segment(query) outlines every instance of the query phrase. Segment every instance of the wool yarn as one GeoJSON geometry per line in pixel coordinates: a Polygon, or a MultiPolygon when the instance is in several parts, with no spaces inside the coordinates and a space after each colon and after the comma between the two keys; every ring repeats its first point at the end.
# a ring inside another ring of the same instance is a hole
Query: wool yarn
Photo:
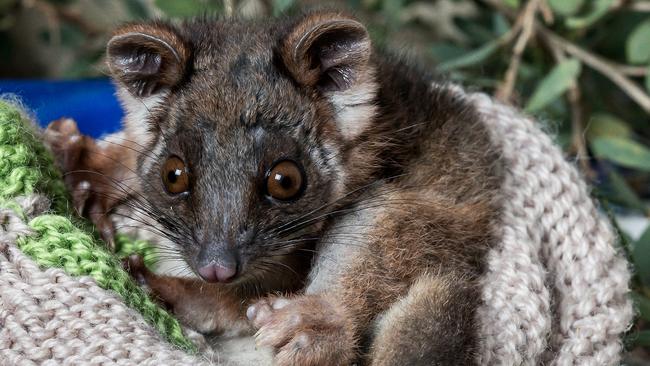
{"type": "Polygon", "coordinates": [[[484,94],[467,94],[455,87],[459,97],[468,99],[475,105],[492,134],[492,139],[500,149],[507,168],[505,181],[502,190],[504,206],[499,230],[501,238],[500,245],[489,253],[487,273],[483,279],[483,305],[479,312],[484,342],[479,363],[494,365],[619,365],[622,350],[621,335],[630,328],[633,317],[633,307],[629,292],[630,271],[625,257],[616,246],[616,239],[609,221],[598,212],[585,183],[574,166],[565,160],[561,151],[534,121],[525,117],[512,108],[496,102],[484,94]]]}
{"type": "MultiPolygon", "coordinates": [[[[101,288],[91,276],[70,276],[63,269],[55,267],[47,268],[40,266],[17,247],[13,239],[5,234],[4,230],[18,236],[29,236],[33,231],[31,226],[15,214],[13,210],[0,209],[0,218],[4,227],[0,237],[0,365],[198,365],[210,365],[210,354],[195,356],[170,343],[151,327],[141,314],[126,305],[122,297],[113,292],[101,288]]],[[[26,199],[19,199],[25,211],[31,210],[30,204],[49,204],[48,199],[41,195],[33,195],[26,199]]],[[[189,334],[194,341],[201,342],[201,337],[196,334],[189,334]]],[[[40,211],[34,209],[34,214],[38,215],[40,211]]]]}
{"type": "MultiPolygon", "coordinates": [[[[121,267],[116,257],[100,246],[91,232],[87,231],[88,225],[71,217],[63,182],[48,153],[40,141],[31,123],[19,109],[4,101],[0,101],[0,207],[2,214],[0,237],[6,260],[20,257],[11,250],[18,247],[23,253],[32,257],[37,264],[43,267],[61,268],[68,274],[74,276],[89,276],[99,287],[113,291],[120,297],[122,302],[140,313],[143,320],[155,326],[162,336],[177,346],[188,351],[194,351],[196,347],[184,334],[178,321],[152,301],[121,267]]],[[[13,301],[12,291],[5,292],[17,279],[11,280],[7,272],[9,264],[0,268],[0,283],[3,315],[11,315],[5,307],[13,301]]],[[[3,319],[3,330],[8,331],[7,319],[3,319]]],[[[35,273],[26,280],[33,279],[35,273]]],[[[141,243],[132,244],[142,247],[141,243]]]]}
{"type": "MultiPolygon", "coordinates": [[[[502,241],[488,254],[488,270],[483,279],[483,303],[478,313],[482,342],[478,362],[487,365],[617,365],[622,351],[621,335],[631,326],[633,310],[629,292],[630,273],[627,262],[616,246],[616,238],[608,221],[598,212],[585,183],[574,166],[565,160],[560,150],[534,121],[480,93],[468,93],[452,85],[449,90],[475,105],[483,120],[487,124],[507,166],[502,191],[504,202],[502,219],[496,230],[502,241]]],[[[88,363],[93,364],[201,364],[215,362],[215,358],[196,357],[172,346],[149,327],[145,319],[151,320],[169,340],[179,339],[181,330],[160,311],[142,308],[143,299],[128,300],[137,289],[121,281],[125,279],[110,269],[114,264],[103,255],[93,252],[94,238],[67,217],[67,204],[57,175],[32,132],[25,134],[14,120],[26,121],[13,107],[0,103],[0,364],[31,364],[49,362],[56,364],[88,363]],[[43,215],[51,204],[50,215],[43,215]],[[139,313],[126,306],[129,302],[139,313]]],[[[227,363],[230,355],[221,353],[217,363],[227,363]]],[[[134,243],[133,248],[142,247],[144,243],[134,243]]]]}

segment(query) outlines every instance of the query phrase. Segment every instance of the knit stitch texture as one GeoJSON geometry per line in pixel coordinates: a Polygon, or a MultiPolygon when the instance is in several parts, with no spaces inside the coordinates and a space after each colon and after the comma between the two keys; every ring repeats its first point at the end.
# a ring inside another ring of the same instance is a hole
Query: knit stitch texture
{"type": "Polygon", "coordinates": [[[559,148],[530,120],[509,107],[495,102],[484,94],[465,94],[457,88],[458,97],[468,98],[476,107],[491,131],[493,141],[500,147],[507,170],[503,188],[504,202],[502,221],[499,229],[502,243],[488,255],[488,271],[483,281],[484,304],[479,312],[484,341],[480,364],[501,365],[619,365],[622,350],[621,335],[631,326],[633,307],[629,292],[630,271],[623,255],[615,246],[617,242],[610,224],[597,210],[585,183],[574,166],[565,160],[559,148]]]}
{"type": "MultiPolygon", "coordinates": [[[[187,350],[195,350],[195,346],[184,335],[178,321],[150,300],[121,267],[116,257],[100,246],[94,236],[85,230],[88,226],[80,221],[71,219],[64,186],[50,156],[39,140],[29,120],[16,108],[0,100],[0,206],[5,214],[5,219],[10,218],[28,221],[22,236],[11,236],[14,244],[31,257],[41,266],[62,268],[69,274],[75,276],[91,276],[100,287],[115,291],[127,305],[139,311],[147,322],[152,324],[171,342],[187,350]],[[55,203],[48,212],[49,204],[42,206],[37,215],[32,216],[25,214],[25,208],[34,213],[34,207],[25,207],[19,203],[35,196],[37,192],[44,194],[55,203]]],[[[2,242],[8,245],[5,236],[7,230],[3,230],[2,242]]],[[[6,279],[2,275],[1,282],[6,279]]]]}

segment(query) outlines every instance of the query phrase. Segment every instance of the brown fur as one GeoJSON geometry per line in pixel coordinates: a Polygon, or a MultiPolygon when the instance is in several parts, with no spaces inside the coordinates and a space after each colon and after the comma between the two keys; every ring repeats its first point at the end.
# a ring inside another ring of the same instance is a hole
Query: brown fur
{"type": "Polygon", "coordinates": [[[364,236],[365,248],[341,270],[341,275],[329,287],[307,295],[308,303],[300,296],[287,299],[288,305],[258,320],[256,311],[250,311],[261,343],[274,346],[278,350],[276,362],[281,365],[344,365],[363,361],[379,365],[453,365],[474,363],[478,344],[475,312],[481,300],[477,280],[483,270],[483,260],[494,239],[492,228],[498,216],[499,161],[493,150],[487,133],[472,110],[443,85],[429,89],[428,81],[411,68],[374,59],[380,86],[378,115],[369,128],[350,145],[347,171],[353,174],[348,181],[351,186],[361,186],[380,174],[389,179],[389,183],[356,197],[356,203],[377,202],[385,208],[384,214],[371,220],[371,228],[364,236]],[[331,328],[336,329],[336,341],[302,336],[331,328]],[[319,303],[319,317],[300,317],[313,309],[319,303]],[[299,315],[300,323],[287,326],[287,319],[294,319],[299,315]],[[384,319],[377,330],[373,325],[383,315],[384,319]]]}
{"type": "Polygon", "coordinates": [[[485,254],[495,240],[492,228],[498,214],[499,160],[474,108],[445,85],[412,64],[373,49],[367,33],[358,20],[338,12],[319,12],[267,23],[198,19],[175,26],[158,23],[126,26],[109,45],[109,62],[128,113],[126,128],[142,145],[135,171],[152,218],[158,221],[191,271],[226,257],[237,258],[238,274],[233,284],[204,285],[146,274],[146,282],[191,323],[205,330],[238,327],[244,304],[254,303],[247,311],[260,343],[274,347],[278,365],[343,365],[352,363],[453,365],[473,363],[478,344],[475,313],[481,298],[476,282],[482,273],[485,254]],[[301,165],[308,183],[301,197],[291,202],[278,202],[264,195],[262,177],[274,160],[290,158],[301,165]],[[168,195],[160,183],[161,164],[171,155],[187,162],[192,188],[184,195],[168,195]],[[303,286],[309,264],[313,265],[303,294],[255,299],[276,292],[292,292],[303,286]],[[147,63],[159,56],[162,64],[147,63]]]}
{"type": "Polygon", "coordinates": [[[185,43],[176,33],[172,26],[164,23],[152,23],[145,26],[136,23],[123,26],[114,32],[107,48],[107,55],[109,68],[114,77],[118,80],[133,93],[141,97],[149,96],[162,88],[168,88],[174,86],[185,76],[187,62],[191,56],[189,49],[185,43]],[[139,46],[135,49],[130,46],[133,42],[137,42],[139,46]],[[152,57],[155,53],[161,57],[152,57]]]}
{"type": "Polygon", "coordinates": [[[383,316],[377,328],[369,358],[371,365],[433,365],[446,364],[469,365],[475,363],[476,351],[476,324],[473,303],[466,300],[478,295],[475,282],[455,273],[446,275],[434,274],[424,274],[417,279],[407,293],[389,308],[383,316]]]}
{"type": "Polygon", "coordinates": [[[371,46],[367,32],[362,24],[342,14],[332,13],[318,13],[299,21],[286,36],[282,43],[280,52],[284,65],[297,81],[307,87],[315,88],[320,87],[327,87],[323,82],[332,82],[331,78],[323,80],[323,73],[328,73],[332,77],[332,71],[345,74],[346,79],[345,83],[354,83],[359,76],[357,72],[365,68],[371,53],[371,46]],[[333,46],[327,43],[330,39],[339,42],[342,34],[345,38],[344,45],[333,46]],[[346,47],[346,52],[340,52],[337,47],[346,47]],[[332,66],[336,70],[329,70],[332,66]]]}
{"type": "Polygon", "coordinates": [[[90,137],[81,135],[74,120],[62,118],[49,124],[44,135],[45,141],[53,152],[60,169],[64,175],[64,181],[71,193],[74,207],[79,214],[89,217],[99,230],[101,238],[113,249],[114,227],[107,213],[114,207],[123,202],[131,194],[130,190],[134,189],[134,171],[136,163],[136,145],[125,140],[120,144],[106,144],[101,146],[90,137]]]}
{"type": "Polygon", "coordinates": [[[411,194],[389,194],[386,202],[400,202],[400,208],[388,209],[385,215],[376,219],[376,225],[369,234],[368,249],[353,260],[338,282],[322,294],[308,295],[312,303],[305,304],[301,297],[291,299],[287,309],[267,317],[267,322],[255,320],[254,324],[259,328],[257,336],[262,344],[271,345],[278,349],[278,364],[323,365],[327,364],[346,365],[367,357],[366,362],[378,365],[445,365],[472,364],[478,344],[475,316],[480,297],[477,279],[482,270],[482,259],[492,239],[490,223],[496,213],[489,201],[492,197],[486,194],[486,202],[454,203],[445,198],[422,198],[422,192],[411,194]],[[332,327],[332,318],[343,329],[336,332],[336,342],[324,342],[310,338],[311,343],[301,342],[304,352],[294,353],[289,351],[293,343],[305,333],[318,332],[325,327],[332,327]],[[301,324],[287,328],[283,323],[294,315],[313,311],[314,303],[327,303],[317,309],[321,318],[301,318],[301,324]],[[372,326],[379,315],[386,313],[377,330],[372,326]],[[364,344],[371,344],[369,351],[364,344]]]}
{"type": "Polygon", "coordinates": [[[350,342],[355,343],[355,332],[357,324],[346,314],[346,307],[319,296],[300,296],[287,301],[283,298],[273,297],[261,300],[253,307],[254,312],[249,311],[247,315],[253,319],[253,326],[257,328],[263,328],[267,331],[257,333],[257,341],[258,345],[274,347],[277,351],[274,363],[279,366],[286,365],[342,365],[349,364],[350,360],[354,359],[354,351],[350,346],[350,342]]]}
{"type": "MultiPolygon", "coordinates": [[[[132,195],[140,195],[134,185],[135,159],[140,146],[131,140],[120,140],[116,143],[101,143],[87,136],[81,135],[75,122],[70,119],[60,119],[49,124],[44,135],[45,141],[56,157],[56,161],[64,175],[64,181],[72,195],[73,205],[78,213],[89,218],[99,230],[102,239],[113,249],[115,229],[109,215],[120,205],[128,202],[132,195]]],[[[207,284],[199,280],[161,275],[157,275],[146,268],[141,258],[135,256],[125,262],[125,268],[164,305],[171,310],[186,324],[197,330],[208,333],[217,333],[240,334],[250,332],[251,328],[244,315],[247,307],[263,294],[276,290],[291,291],[302,285],[301,277],[285,276],[266,278],[264,283],[251,287],[243,287],[207,284]]],[[[277,261],[297,271],[304,267],[304,263],[296,263],[298,258],[290,256],[277,261]]]]}

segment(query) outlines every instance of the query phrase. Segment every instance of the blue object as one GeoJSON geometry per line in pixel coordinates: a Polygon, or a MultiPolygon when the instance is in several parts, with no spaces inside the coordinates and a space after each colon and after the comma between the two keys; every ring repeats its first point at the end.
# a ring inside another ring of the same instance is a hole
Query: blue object
{"type": "Polygon", "coordinates": [[[115,95],[115,88],[108,79],[89,79],[91,80],[65,81],[19,80],[0,80],[0,94],[10,93],[17,95],[27,108],[35,113],[41,126],[46,126],[49,122],[64,117],[73,118],[77,123],[82,133],[95,137],[99,137],[104,134],[116,131],[120,128],[120,123],[123,113],[115,95]]]}

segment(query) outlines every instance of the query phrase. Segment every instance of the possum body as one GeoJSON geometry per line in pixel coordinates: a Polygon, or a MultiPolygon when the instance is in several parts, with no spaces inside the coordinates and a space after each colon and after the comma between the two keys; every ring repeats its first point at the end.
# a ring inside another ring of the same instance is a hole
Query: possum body
{"type": "Polygon", "coordinates": [[[253,330],[258,343],[274,348],[277,365],[345,365],[355,363],[379,365],[453,365],[474,363],[478,345],[476,310],[481,300],[478,280],[483,271],[485,255],[496,239],[492,229],[499,213],[500,160],[475,109],[451,87],[402,59],[374,49],[364,26],[354,18],[338,12],[322,11],[264,22],[200,18],[177,24],[158,22],[128,24],[117,29],[107,46],[107,62],[126,113],[123,130],[104,143],[80,137],[71,122],[60,121],[49,128],[64,170],[100,173],[68,174],[65,181],[75,193],[75,206],[96,222],[110,243],[115,225],[104,216],[121,205],[154,223],[174,247],[166,250],[184,262],[190,279],[156,275],[131,262],[132,272],[143,281],[185,321],[203,331],[253,330]]]}

